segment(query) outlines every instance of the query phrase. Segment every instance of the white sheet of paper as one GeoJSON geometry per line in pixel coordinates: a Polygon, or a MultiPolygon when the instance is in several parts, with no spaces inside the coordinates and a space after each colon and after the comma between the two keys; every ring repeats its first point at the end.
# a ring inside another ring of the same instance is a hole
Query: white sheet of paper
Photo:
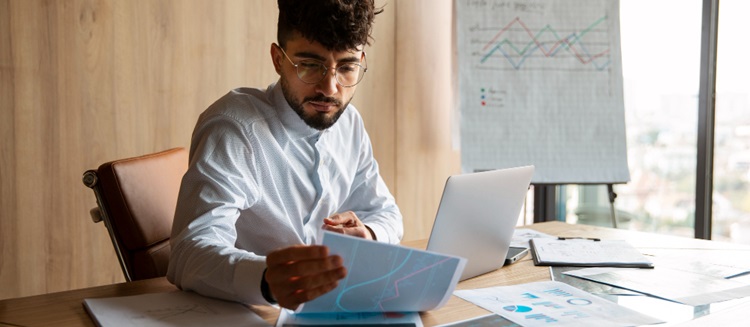
{"type": "Polygon", "coordinates": [[[340,255],[349,274],[341,281],[336,289],[300,306],[296,312],[301,313],[366,312],[416,312],[436,309],[444,305],[450,297],[458,281],[466,263],[466,259],[447,255],[353,237],[329,232],[324,232],[322,244],[328,246],[330,253],[340,255]]]}
{"type": "Polygon", "coordinates": [[[696,250],[694,249],[682,251],[673,249],[652,249],[644,249],[646,254],[650,255],[656,266],[698,273],[715,277],[722,277],[727,279],[750,274],[750,257],[747,250],[721,249],[723,250],[710,249],[696,250]]]}
{"type": "Polygon", "coordinates": [[[529,240],[533,238],[557,238],[551,235],[536,231],[531,229],[521,228],[516,228],[513,235],[510,246],[513,247],[520,247],[529,248],[529,240]]]}
{"type": "Polygon", "coordinates": [[[267,322],[242,304],[224,301],[201,296],[191,292],[176,291],[165,293],[155,293],[130,296],[103,298],[92,298],[84,299],[84,306],[96,323],[100,326],[166,327],[171,326],[270,326],[267,322]]]}
{"type": "Polygon", "coordinates": [[[605,300],[561,282],[546,281],[508,286],[502,286],[478,289],[456,291],[455,295],[506,318],[522,326],[549,326],[550,324],[576,326],[628,326],[653,324],[663,322],[605,300]]]}
{"type": "Polygon", "coordinates": [[[750,285],[740,282],[719,277],[713,277],[690,272],[677,270],[664,267],[657,267],[653,269],[605,268],[589,268],[569,271],[564,274],[630,290],[681,303],[694,306],[702,305],[750,296],[750,285]]]}

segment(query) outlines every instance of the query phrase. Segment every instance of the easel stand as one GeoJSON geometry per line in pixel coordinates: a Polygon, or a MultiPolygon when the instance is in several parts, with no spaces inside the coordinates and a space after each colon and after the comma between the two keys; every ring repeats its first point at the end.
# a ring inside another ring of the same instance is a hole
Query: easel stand
{"type": "Polygon", "coordinates": [[[607,186],[609,198],[611,213],[612,223],[614,228],[618,228],[617,219],[616,215],[615,204],[614,202],[617,196],[613,189],[613,184],[607,184],[607,186]]]}

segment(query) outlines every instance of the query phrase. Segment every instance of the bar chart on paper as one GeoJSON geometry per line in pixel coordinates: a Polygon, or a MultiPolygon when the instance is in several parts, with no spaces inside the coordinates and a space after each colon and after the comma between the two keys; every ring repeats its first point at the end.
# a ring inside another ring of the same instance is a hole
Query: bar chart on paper
{"type": "Polygon", "coordinates": [[[542,0],[522,1],[484,0],[459,0],[457,4],[457,37],[461,123],[462,167],[467,171],[502,168],[533,164],[538,168],[532,183],[591,183],[624,182],[629,180],[625,147],[624,112],[619,35],[619,3],[615,0],[580,0],[560,1],[542,0]]]}

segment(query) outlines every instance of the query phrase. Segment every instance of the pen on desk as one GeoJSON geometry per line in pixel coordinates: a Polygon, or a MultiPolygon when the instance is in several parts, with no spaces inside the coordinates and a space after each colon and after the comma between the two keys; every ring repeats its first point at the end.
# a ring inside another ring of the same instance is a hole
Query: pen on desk
{"type": "Polygon", "coordinates": [[[599,238],[593,238],[575,237],[564,237],[560,236],[562,237],[558,237],[558,240],[570,240],[577,239],[586,240],[597,241],[601,241],[601,239],[599,238]]]}
{"type": "Polygon", "coordinates": [[[731,279],[737,277],[743,276],[749,274],[750,274],[750,271],[744,271],[742,272],[728,276],[724,277],[726,279],[731,279]]]}

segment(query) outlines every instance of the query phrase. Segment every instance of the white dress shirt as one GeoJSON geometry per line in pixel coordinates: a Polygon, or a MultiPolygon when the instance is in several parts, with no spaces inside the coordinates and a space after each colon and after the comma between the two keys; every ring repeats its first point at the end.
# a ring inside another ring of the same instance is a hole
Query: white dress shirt
{"type": "Polygon", "coordinates": [[[322,236],[323,219],[336,213],[352,211],[373,231],[378,241],[398,244],[403,234],[402,217],[393,197],[380,176],[369,139],[360,116],[354,106],[349,105],[336,123],[324,132],[308,126],[287,103],[277,82],[265,90],[242,88],[233,90],[210,106],[199,118],[192,137],[189,168],[182,180],[171,237],[172,252],[167,275],[170,282],[185,290],[192,290],[208,296],[254,304],[266,303],[260,292],[261,276],[266,267],[265,256],[271,251],[297,244],[316,244],[322,236]]]}

